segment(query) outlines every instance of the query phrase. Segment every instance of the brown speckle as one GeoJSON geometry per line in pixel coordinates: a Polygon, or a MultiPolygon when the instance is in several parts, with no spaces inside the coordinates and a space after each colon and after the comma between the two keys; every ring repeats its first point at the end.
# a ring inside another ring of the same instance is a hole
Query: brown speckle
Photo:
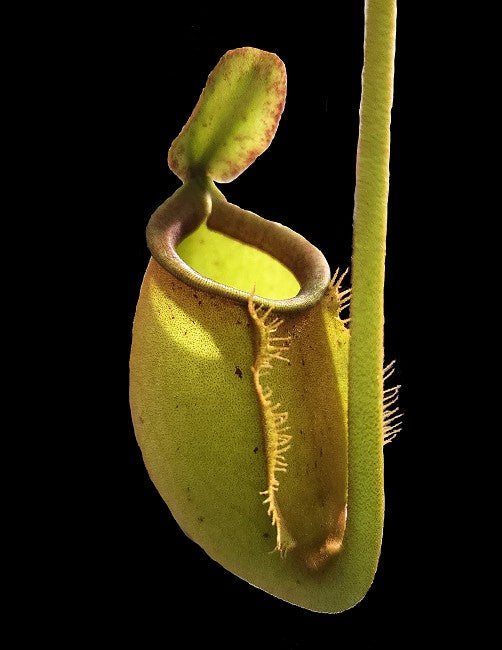
{"type": "Polygon", "coordinates": [[[258,451],[258,447],[255,447],[253,450],[254,453],[256,454],[258,451]]]}
{"type": "Polygon", "coordinates": [[[200,516],[199,515],[198,520],[201,523],[205,522],[204,521],[204,517],[200,516]]]}
{"type": "Polygon", "coordinates": [[[235,372],[234,374],[238,376],[241,380],[242,378],[242,371],[237,365],[235,368],[235,372]]]}
{"type": "Polygon", "coordinates": [[[270,534],[268,532],[264,532],[266,533],[263,533],[263,538],[267,539],[270,538],[270,534]]]}
{"type": "Polygon", "coordinates": [[[302,366],[305,366],[305,361],[302,357],[302,366]]]}

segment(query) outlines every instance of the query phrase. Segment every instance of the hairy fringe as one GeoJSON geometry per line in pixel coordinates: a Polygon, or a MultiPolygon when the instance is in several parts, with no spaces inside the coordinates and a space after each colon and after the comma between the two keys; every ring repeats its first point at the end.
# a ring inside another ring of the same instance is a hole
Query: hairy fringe
{"type": "Polygon", "coordinates": [[[276,549],[283,555],[294,546],[294,541],[287,531],[275,496],[279,488],[278,472],[286,472],[288,466],[285,455],[290,447],[291,435],[286,432],[290,430],[286,424],[289,413],[280,410],[281,404],[272,402],[272,388],[262,386],[262,379],[272,368],[272,363],[276,360],[288,362],[286,355],[291,337],[287,336],[276,336],[277,331],[284,322],[280,319],[274,316],[271,308],[266,309],[262,306],[254,307],[254,289],[250,296],[248,302],[248,310],[254,325],[255,339],[255,362],[252,369],[255,388],[261,408],[263,436],[267,470],[267,489],[259,493],[267,498],[262,502],[268,505],[268,513],[277,531],[276,549]]]}

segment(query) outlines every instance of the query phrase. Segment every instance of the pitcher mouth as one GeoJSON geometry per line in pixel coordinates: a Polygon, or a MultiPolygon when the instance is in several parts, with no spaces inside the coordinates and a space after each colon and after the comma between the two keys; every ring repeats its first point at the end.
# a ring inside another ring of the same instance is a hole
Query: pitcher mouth
{"type": "Polygon", "coordinates": [[[180,280],[192,287],[246,304],[253,286],[247,292],[228,285],[201,274],[189,265],[177,252],[178,246],[205,221],[209,230],[220,233],[269,255],[291,272],[301,287],[295,296],[284,299],[274,299],[259,295],[254,296],[256,301],[279,312],[289,312],[307,309],[317,303],[323,296],[329,284],[331,276],[329,266],[322,252],[296,232],[278,223],[270,221],[226,201],[223,195],[208,178],[202,184],[200,180],[190,180],[154,212],[147,226],[147,243],[153,257],[162,267],[180,280]]]}

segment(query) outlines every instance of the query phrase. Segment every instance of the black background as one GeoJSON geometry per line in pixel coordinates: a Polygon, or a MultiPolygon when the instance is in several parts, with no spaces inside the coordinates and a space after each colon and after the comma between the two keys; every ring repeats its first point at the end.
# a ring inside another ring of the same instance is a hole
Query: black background
{"type": "Polygon", "coordinates": [[[78,300],[57,294],[52,300],[65,305],[57,342],[69,353],[61,371],[60,408],[71,414],[57,458],[65,458],[55,483],[55,517],[62,531],[53,542],[50,565],[43,567],[44,579],[56,585],[57,597],[44,626],[53,631],[62,615],[79,636],[109,640],[139,635],[140,647],[152,647],[155,635],[163,646],[241,647],[243,640],[268,648],[316,648],[325,643],[356,648],[406,647],[411,640],[449,635],[441,605],[450,595],[446,575],[450,552],[443,539],[448,487],[438,483],[437,462],[430,448],[440,445],[441,416],[432,421],[429,405],[441,388],[441,359],[436,358],[431,338],[444,335],[435,313],[430,277],[441,260],[436,242],[438,204],[431,210],[441,164],[433,149],[441,121],[434,90],[443,84],[444,61],[432,55],[441,34],[403,1],[399,6],[388,232],[385,344],[386,361],[397,359],[396,381],[402,385],[403,432],[385,451],[386,515],[382,556],[373,586],[361,604],[340,615],[318,615],[281,602],[229,574],[182,534],[148,477],[133,432],[128,403],[128,359],[135,304],[148,258],[143,231],[153,210],[180,185],[166,163],[167,150],[188,117],[212,68],[228,49],[249,45],[277,53],[286,64],[288,75],[287,105],[272,145],[240,178],[221,188],[231,202],[292,227],[324,251],[332,269],[349,267],[363,40],[363,2],[337,3],[332,19],[316,8],[282,12],[270,6],[246,17],[210,10],[178,9],[162,15],[132,6],[107,15],[97,11],[69,17],[52,55],[54,85],[61,99],[55,118],[63,126],[59,153],[61,173],[74,219],[53,271],[56,282],[69,259],[78,300]],[[178,632],[184,642],[172,642],[178,632]]]}

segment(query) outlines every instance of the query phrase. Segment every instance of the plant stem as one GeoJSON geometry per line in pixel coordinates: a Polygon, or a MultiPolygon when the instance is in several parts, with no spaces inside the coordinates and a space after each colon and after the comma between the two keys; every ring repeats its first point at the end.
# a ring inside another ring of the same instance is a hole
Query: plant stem
{"type": "Polygon", "coordinates": [[[356,180],[353,240],[351,313],[349,367],[349,481],[348,536],[353,538],[366,556],[368,565],[377,564],[383,524],[384,501],[383,484],[383,381],[382,377],[383,355],[383,303],[387,209],[389,181],[390,127],[393,87],[396,17],[396,0],[366,0],[364,59],[356,180]]]}

